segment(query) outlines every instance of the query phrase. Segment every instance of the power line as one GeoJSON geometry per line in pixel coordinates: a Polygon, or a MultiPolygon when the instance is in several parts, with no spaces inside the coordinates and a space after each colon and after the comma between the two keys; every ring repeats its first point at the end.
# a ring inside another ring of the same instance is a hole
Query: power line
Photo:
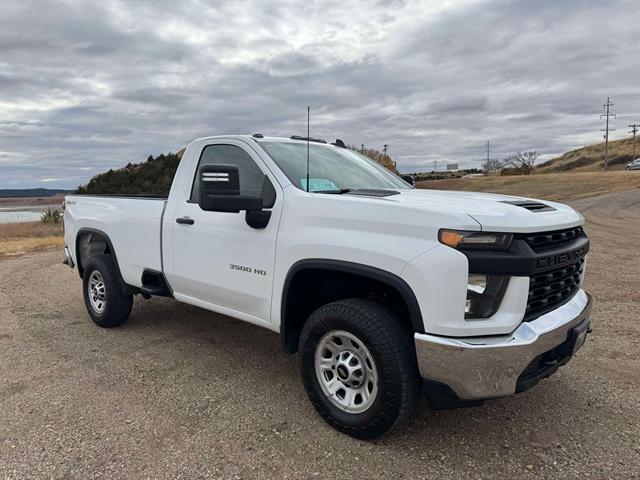
{"type": "Polygon", "coordinates": [[[633,148],[632,161],[636,159],[636,135],[639,130],[640,126],[640,124],[631,124],[627,126],[630,128],[629,134],[630,132],[633,136],[633,140],[632,142],[633,148]]]}
{"type": "Polygon", "coordinates": [[[615,105],[610,101],[610,97],[607,97],[607,100],[603,107],[607,113],[600,115],[600,118],[605,117],[606,119],[606,125],[604,130],[600,130],[605,132],[604,136],[605,142],[604,166],[604,170],[607,171],[608,169],[608,146],[609,132],[616,129],[609,129],[609,117],[616,118],[615,114],[610,113],[610,107],[615,105]]]}

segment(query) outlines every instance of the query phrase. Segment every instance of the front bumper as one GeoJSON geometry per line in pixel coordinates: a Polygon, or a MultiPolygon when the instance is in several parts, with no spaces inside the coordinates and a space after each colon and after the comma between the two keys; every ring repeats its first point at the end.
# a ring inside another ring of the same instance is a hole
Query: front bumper
{"type": "Polygon", "coordinates": [[[467,338],[457,338],[415,333],[416,354],[420,371],[423,378],[446,385],[462,400],[476,400],[510,395],[529,386],[532,378],[539,379],[549,375],[570,358],[572,352],[563,352],[563,347],[568,341],[572,330],[581,323],[589,320],[591,311],[591,298],[584,290],[580,290],[568,303],[532,321],[523,323],[509,335],[467,338]],[[533,372],[533,368],[545,359],[540,357],[548,353],[556,357],[555,364],[547,361],[549,368],[540,367],[538,373],[533,372]]]}

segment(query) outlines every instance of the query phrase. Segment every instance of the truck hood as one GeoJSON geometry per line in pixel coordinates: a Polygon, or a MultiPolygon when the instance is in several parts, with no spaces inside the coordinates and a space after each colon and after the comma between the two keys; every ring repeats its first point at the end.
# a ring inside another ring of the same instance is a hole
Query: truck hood
{"type": "Polygon", "coordinates": [[[423,210],[442,212],[448,212],[452,214],[467,214],[480,224],[482,230],[487,231],[522,233],[568,228],[582,224],[584,220],[582,215],[569,206],[554,202],[523,197],[484,193],[419,189],[401,190],[399,195],[383,197],[385,201],[396,202],[400,205],[423,210]],[[524,207],[504,202],[523,202],[541,203],[551,208],[540,210],[530,210],[524,207]]]}

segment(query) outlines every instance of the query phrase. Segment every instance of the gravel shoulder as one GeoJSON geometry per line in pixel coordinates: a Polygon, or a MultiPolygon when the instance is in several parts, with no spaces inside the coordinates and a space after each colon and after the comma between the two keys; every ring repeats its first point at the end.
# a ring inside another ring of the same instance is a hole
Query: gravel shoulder
{"type": "Polygon", "coordinates": [[[136,300],[131,320],[121,328],[104,330],[92,325],[84,309],[78,273],[61,264],[61,252],[56,251],[0,260],[0,478],[426,478],[608,478],[621,479],[640,477],[640,257],[640,189],[572,202],[585,215],[592,246],[587,268],[586,288],[594,295],[593,333],[575,359],[556,374],[525,393],[487,402],[479,407],[435,412],[424,406],[409,427],[374,442],[357,441],[332,430],[316,415],[300,384],[297,357],[281,354],[278,335],[263,329],[166,299],[136,300]]]}

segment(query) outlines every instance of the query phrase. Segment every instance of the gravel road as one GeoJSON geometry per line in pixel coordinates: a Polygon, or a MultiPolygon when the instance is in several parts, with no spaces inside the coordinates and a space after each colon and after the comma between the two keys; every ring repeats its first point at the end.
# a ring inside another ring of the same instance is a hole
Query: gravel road
{"type": "Polygon", "coordinates": [[[136,300],[131,320],[121,328],[104,330],[92,325],[85,311],[77,272],[61,265],[61,252],[49,252],[0,261],[0,478],[391,478],[398,479],[429,478],[562,478],[619,479],[640,478],[640,189],[577,201],[573,204],[585,214],[592,243],[585,287],[596,297],[593,315],[594,332],[573,361],[533,389],[513,397],[490,401],[479,407],[446,411],[430,411],[425,405],[408,427],[375,442],[356,441],[331,429],[316,415],[301,386],[296,357],[280,353],[277,334],[166,299],[136,300]]]}

